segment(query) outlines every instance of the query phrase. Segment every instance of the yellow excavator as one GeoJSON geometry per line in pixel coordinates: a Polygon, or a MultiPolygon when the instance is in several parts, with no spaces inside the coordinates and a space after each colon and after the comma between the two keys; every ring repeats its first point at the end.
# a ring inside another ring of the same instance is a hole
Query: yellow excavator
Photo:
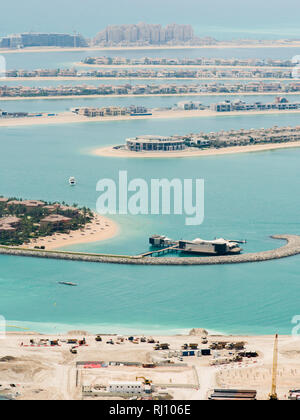
{"type": "Polygon", "coordinates": [[[142,383],[145,385],[150,385],[152,384],[152,380],[151,382],[150,380],[145,378],[146,377],[136,377],[136,381],[140,380],[138,379],[143,379],[144,382],[142,383]]]}
{"type": "Polygon", "coordinates": [[[269,395],[269,400],[278,400],[277,392],[276,387],[277,389],[277,377],[278,357],[278,334],[276,334],[274,344],[273,358],[272,377],[272,381],[271,392],[269,395]]]}

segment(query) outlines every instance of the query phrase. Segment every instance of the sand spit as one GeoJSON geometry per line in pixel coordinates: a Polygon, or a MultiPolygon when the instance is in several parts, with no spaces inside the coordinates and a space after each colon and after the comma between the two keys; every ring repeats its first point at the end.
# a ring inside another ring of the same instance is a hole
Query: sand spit
{"type": "Polygon", "coordinates": [[[294,142],[277,144],[273,143],[269,144],[260,144],[245,146],[235,146],[217,149],[205,149],[189,148],[182,151],[159,152],[135,152],[124,149],[115,149],[113,146],[97,149],[91,152],[94,156],[121,158],[141,158],[145,159],[150,158],[189,158],[215,156],[231,154],[246,153],[259,152],[300,147],[300,142],[294,142]]]}
{"type": "MultiPolygon", "coordinates": [[[[49,116],[46,114],[40,117],[4,118],[0,119],[0,127],[36,126],[43,125],[65,124],[82,123],[90,123],[116,121],[138,120],[149,119],[171,119],[213,117],[227,117],[257,115],[265,115],[300,114],[300,109],[296,110],[279,110],[257,111],[244,111],[222,112],[217,112],[209,110],[170,110],[152,111],[152,115],[141,115],[135,116],[127,115],[123,116],[99,117],[87,117],[69,112],[59,113],[55,115],[49,116]]],[[[102,151],[100,149],[95,151],[93,154],[98,155],[103,155],[103,153],[110,153],[109,148],[102,151]]],[[[116,151],[112,148],[113,153],[112,156],[116,156],[116,151]]],[[[139,155],[146,157],[146,153],[139,153],[139,155]]],[[[186,156],[187,151],[180,153],[185,156],[186,156]]],[[[148,152],[147,154],[148,158],[150,156],[148,152]]],[[[159,153],[155,153],[156,157],[159,153]]],[[[131,157],[129,155],[125,157],[131,157]]]]}

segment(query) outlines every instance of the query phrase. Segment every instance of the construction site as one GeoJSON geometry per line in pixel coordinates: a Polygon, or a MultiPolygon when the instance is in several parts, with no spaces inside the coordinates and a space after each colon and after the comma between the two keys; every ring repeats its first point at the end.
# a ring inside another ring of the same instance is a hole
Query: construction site
{"type": "Polygon", "coordinates": [[[300,377],[299,342],[291,336],[250,336],[244,337],[208,335],[204,329],[194,329],[187,335],[156,337],[143,336],[93,335],[83,331],[76,331],[54,337],[50,337],[33,333],[8,333],[0,345],[0,397],[21,400],[31,399],[90,400],[217,400],[268,400],[273,399],[288,400],[300,398],[300,377]]]}

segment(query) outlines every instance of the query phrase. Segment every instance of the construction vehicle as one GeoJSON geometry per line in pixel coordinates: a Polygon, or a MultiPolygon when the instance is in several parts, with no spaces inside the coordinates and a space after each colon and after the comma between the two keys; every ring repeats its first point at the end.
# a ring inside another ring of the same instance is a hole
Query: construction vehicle
{"type": "Polygon", "coordinates": [[[185,344],[181,346],[182,351],[183,350],[187,350],[188,348],[188,344],[185,344]]]}
{"type": "Polygon", "coordinates": [[[190,343],[189,346],[191,350],[198,350],[198,344],[196,343],[190,343]]]}
{"type": "Polygon", "coordinates": [[[140,380],[138,379],[143,379],[143,384],[145,385],[149,385],[149,387],[152,383],[152,381],[148,379],[147,379],[144,377],[136,377],[136,381],[140,380]]]}
{"type": "Polygon", "coordinates": [[[269,400],[278,400],[277,391],[277,377],[278,357],[278,334],[276,334],[274,344],[273,358],[272,377],[271,393],[269,395],[269,400]]]}
{"type": "Polygon", "coordinates": [[[170,345],[166,343],[162,344],[159,344],[159,343],[155,345],[154,350],[169,350],[170,345]]]}

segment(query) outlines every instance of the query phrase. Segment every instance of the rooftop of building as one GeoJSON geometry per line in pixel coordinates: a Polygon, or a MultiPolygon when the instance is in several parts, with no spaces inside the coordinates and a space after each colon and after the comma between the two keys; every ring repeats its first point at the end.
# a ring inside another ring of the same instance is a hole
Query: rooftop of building
{"type": "Polygon", "coordinates": [[[73,219],[57,214],[52,214],[42,219],[41,222],[48,223],[66,222],[68,222],[72,220],[73,219]]]}
{"type": "Polygon", "coordinates": [[[153,135],[141,135],[143,136],[139,136],[132,138],[128,138],[127,141],[138,142],[152,142],[150,143],[157,142],[157,143],[164,142],[172,142],[177,141],[182,142],[185,140],[174,137],[172,137],[153,135]]]}

